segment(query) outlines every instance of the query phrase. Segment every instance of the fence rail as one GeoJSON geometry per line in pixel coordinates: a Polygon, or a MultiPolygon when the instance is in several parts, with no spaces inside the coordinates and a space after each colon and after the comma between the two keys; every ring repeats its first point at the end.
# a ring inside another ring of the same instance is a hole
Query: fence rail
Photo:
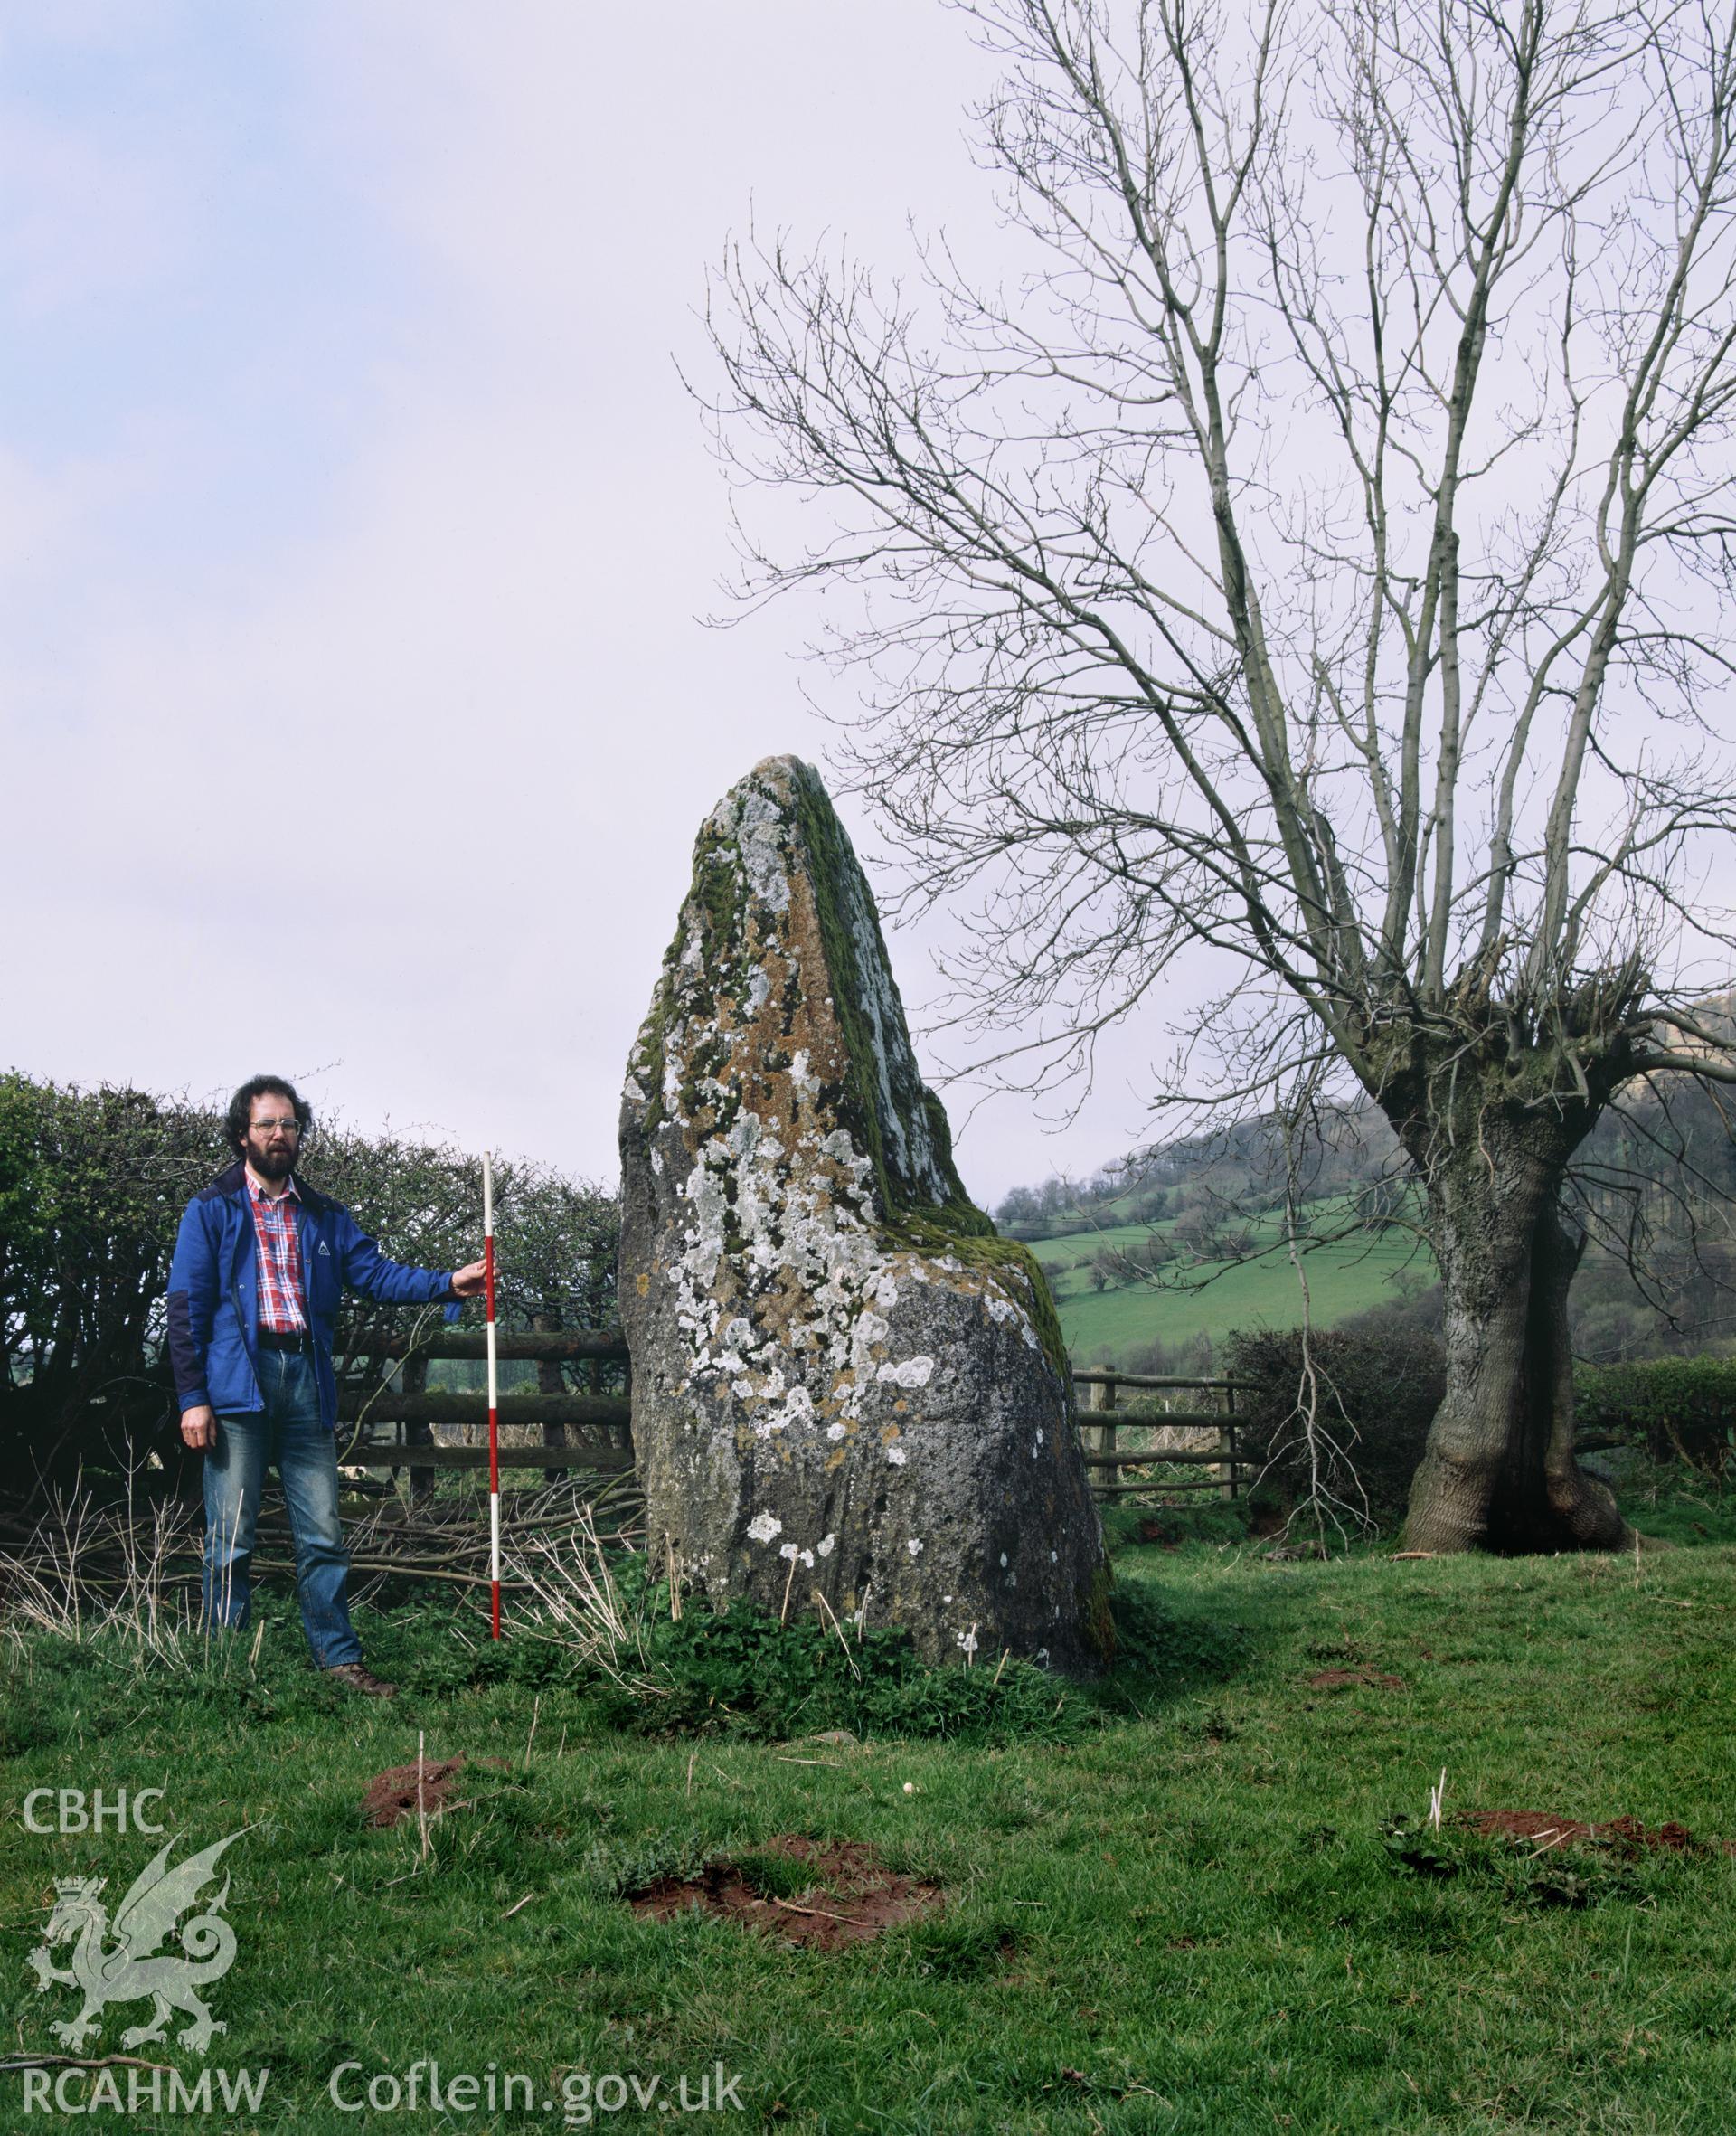
{"type": "MultiPolygon", "coordinates": [[[[605,1445],[527,1446],[504,1444],[497,1450],[500,1466],[525,1466],[546,1470],[578,1470],[613,1472],[633,1469],[636,1461],[631,1450],[605,1445]]],[[[490,1457],[486,1446],[420,1445],[411,1448],[363,1441],[357,1451],[343,1454],[344,1466],[398,1468],[406,1466],[486,1470],[490,1457]]]]}
{"type": "Polygon", "coordinates": [[[1073,1382],[1086,1395],[1078,1411],[1086,1468],[1091,1474],[1093,1496],[1102,1498],[1162,1491],[1212,1489],[1233,1499],[1241,1492],[1242,1462],[1237,1438],[1236,1397],[1247,1384],[1225,1377],[1139,1375],[1103,1367],[1074,1371],[1073,1382]],[[1222,1406],[1211,1409],[1164,1410],[1150,1415],[1117,1414],[1118,1394],[1123,1388],[1131,1392],[1197,1393],[1221,1395],[1222,1406]],[[1217,1429],[1215,1446],[1188,1449],[1117,1446],[1121,1426],[1140,1430],[1168,1428],[1200,1431],[1217,1429]],[[1218,1473],[1203,1479],[1166,1481],[1155,1475],[1124,1481],[1102,1481],[1101,1473],[1183,1466],[1214,1469],[1218,1473]]]}
{"type": "MultiPolygon", "coordinates": [[[[427,1367],[430,1362],[477,1362],[487,1356],[486,1333],[443,1329],[429,1337],[392,1334],[352,1355],[400,1365],[399,1384],[381,1383],[369,1390],[340,1385],[339,1425],[365,1428],[339,1451],[345,1468],[410,1470],[412,1499],[431,1493],[438,1470],[484,1469],[488,1458],[486,1446],[439,1444],[430,1436],[433,1425],[485,1426],[489,1410],[486,1394],[426,1388],[427,1367]],[[375,1436],[375,1427],[392,1429],[390,1440],[375,1436]]],[[[495,1408],[501,1426],[542,1426],[542,1444],[501,1443],[497,1453],[502,1467],[542,1469],[547,1475],[579,1470],[604,1472],[632,1469],[630,1399],[624,1395],[571,1394],[560,1387],[558,1368],[563,1362],[627,1363],[625,1337],[611,1329],[500,1331],[495,1351],[499,1361],[535,1363],[545,1378],[542,1391],[499,1395],[495,1408]],[[569,1426],[588,1434],[577,1444],[566,1440],[569,1426]]]]}
{"type": "MultiPolygon", "coordinates": [[[[628,1352],[625,1337],[614,1330],[499,1332],[495,1354],[501,1361],[559,1361],[571,1360],[627,1361],[628,1352]]],[[[443,1361],[480,1361],[486,1356],[486,1334],[477,1331],[450,1330],[419,1339],[401,1334],[385,1337],[359,1355],[399,1360],[408,1356],[443,1361]]]]}
{"type": "MultiPolygon", "coordinates": [[[[1245,1384],[1225,1377],[1135,1374],[1086,1367],[1072,1373],[1073,1383],[1085,1397],[1078,1408],[1085,1462],[1097,1498],[1209,1489],[1237,1496],[1244,1463],[1237,1442],[1236,1395],[1245,1384]],[[1203,1431],[1217,1427],[1217,1444],[1193,1450],[1117,1445],[1119,1431],[1168,1428],[1203,1431]],[[1148,1417],[1117,1411],[1123,1390],[1130,1394],[1195,1394],[1221,1398],[1219,1407],[1167,1410],[1148,1417]],[[1208,1467],[1218,1473],[1203,1479],[1165,1481],[1157,1474],[1110,1481],[1124,1471],[1208,1467]]],[[[429,1429],[439,1423],[476,1428],[486,1422],[487,1399],[481,1394],[426,1389],[426,1368],[431,1361],[475,1362],[486,1356],[486,1336],[480,1332],[444,1330],[420,1339],[394,1333],[357,1354],[402,1366],[401,1385],[382,1384],[366,1394],[345,1388],[340,1395],[339,1423],[368,1428],[343,1451],[346,1467],[410,1470],[412,1495],[432,1489],[435,1470],[481,1469],[487,1461],[486,1447],[436,1443],[429,1429]],[[374,1436],[375,1427],[392,1429],[390,1441],[374,1436]]],[[[502,1443],[498,1457],[505,1467],[619,1471],[633,1467],[630,1396],[545,1390],[500,1395],[496,1410],[502,1426],[542,1426],[543,1444],[502,1443]],[[587,1432],[583,1442],[567,1443],[569,1426],[587,1432]]],[[[612,1329],[506,1332],[497,1336],[496,1356],[503,1362],[534,1362],[546,1371],[566,1362],[627,1363],[626,1338],[612,1329]]]]}
{"type": "MultiPolygon", "coordinates": [[[[361,1399],[340,1399],[339,1422],[354,1423],[364,1418],[370,1423],[399,1422],[420,1425],[444,1423],[475,1426],[486,1424],[489,1405],[486,1394],[441,1392],[410,1394],[389,1388],[361,1399]]],[[[571,1424],[627,1426],[630,1422],[630,1399],[618,1396],[521,1394],[499,1395],[496,1406],[500,1424],[571,1424]]]]}
{"type": "Polygon", "coordinates": [[[1112,1388],[1127,1387],[1140,1390],[1201,1390],[1231,1392],[1248,1384],[1229,1378],[1138,1375],[1118,1372],[1110,1368],[1077,1369],[1071,1375],[1075,1384],[1112,1388]]]}

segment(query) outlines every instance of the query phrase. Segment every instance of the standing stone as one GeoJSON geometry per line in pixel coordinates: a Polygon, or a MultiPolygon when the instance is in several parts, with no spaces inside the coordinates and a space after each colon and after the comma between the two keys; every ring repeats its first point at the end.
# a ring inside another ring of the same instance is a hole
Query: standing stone
{"type": "Polygon", "coordinates": [[[958,1182],[943,1105],[921,1082],[868,884],[818,775],[794,757],[767,759],[725,797],[700,830],[690,892],[628,1069],[620,1128],[624,1195],[620,1300],[633,1367],[634,1432],[653,1550],[669,1552],[685,1585],[720,1604],[742,1597],[765,1609],[907,1628],[924,1658],[997,1663],[1004,1649],[1075,1672],[1099,1667],[1111,1649],[1104,1546],[1071,1413],[1068,1362],[1046,1281],[1024,1247],[1001,1240],[958,1182]]]}

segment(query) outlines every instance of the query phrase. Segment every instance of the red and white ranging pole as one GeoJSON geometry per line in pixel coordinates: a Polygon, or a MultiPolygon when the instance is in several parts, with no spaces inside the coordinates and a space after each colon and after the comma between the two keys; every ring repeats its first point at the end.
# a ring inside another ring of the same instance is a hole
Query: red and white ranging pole
{"type": "Polygon", "coordinates": [[[490,1512],[490,1569],[492,1638],[501,1639],[500,1568],[500,1493],[498,1451],[497,1374],[495,1306],[495,1254],[492,1164],[489,1151],[483,1154],[484,1239],[490,1512]]]}

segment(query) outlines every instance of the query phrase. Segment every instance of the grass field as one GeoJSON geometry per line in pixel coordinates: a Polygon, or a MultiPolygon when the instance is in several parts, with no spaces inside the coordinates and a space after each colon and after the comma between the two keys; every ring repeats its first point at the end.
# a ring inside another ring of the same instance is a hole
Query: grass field
{"type": "MultiPolygon", "coordinates": [[[[1640,1520],[1694,1546],[1625,1560],[1269,1563],[1250,1545],[1119,1548],[1118,1578],[1156,1598],[1175,1620],[1164,1675],[1119,1685],[1120,1710],[1057,1696],[1065,1741],[751,1743],[724,1731],[659,1741],[624,1732],[560,1679],[503,1678],[435,1606],[369,1621],[370,1660],[413,1687],[393,1706],[345,1701],[310,1674],[282,1602],[269,1607],[259,1649],[209,1658],[196,1641],[145,1659],[114,1639],[14,1638],[5,1687],[8,1810],[0,1857],[6,2051],[53,2049],[47,2022],[77,2008],[70,1989],[37,1994],[25,1964],[61,1876],[104,1874],[112,1905],[162,1842],[133,1832],[36,1834],[18,1813],[29,1789],[165,1788],[160,1818],[186,1852],[245,1827],[225,1858],[239,1956],[210,1999],[225,2024],[210,2065],[271,2072],[259,2111],[133,2120],[135,2126],[325,2131],[401,2123],[341,2110],[327,2085],[354,2100],[373,2077],[437,2058],[445,2075],[527,2074],[532,2109],[404,2112],[405,2128],[510,2131],[678,2121],[595,2081],[726,2075],[740,2099],[703,2124],[826,2131],[1727,2131],[1736,2099],[1736,1861],[1715,1848],[1674,1855],[1544,1854],[1455,1834],[1454,1810],[1506,1808],[1682,1824],[1702,1838],[1736,1838],[1731,1513],[1676,1493],[1668,1479],[1640,1520]],[[660,1870],[747,1854],[788,1833],[862,1841],[945,1892],[940,1914],[839,1954],[788,1946],[716,1918],[639,1919],[619,1894],[660,1870]],[[370,1775],[415,1760],[421,1730],[429,1758],[466,1754],[456,1808],[429,1825],[370,1829],[360,1808],[370,1775]],[[1414,1830],[1445,1767],[1447,1838],[1414,1830]],[[1326,1669],[1378,1672],[1398,1685],[1311,1686],[1326,1669]]],[[[16,2072],[0,2075],[0,2126],[34,2128],[16,2072]]],[[[112,2053],[146,2005],[114,2006],[89,2056],[112,2053]]],[[[194,2075],[199,2058],[171,2045],[136,2051],[194,2075]]]]}
{"type": "MultiPolygon", "coordinates": [[[[1304,1317],[1302,1294],[1295,1267],[1281,1251],[1243,1263],[1201,1263],[1189,1267],[1184,1281],[1167,1269],[1159,1283],[1136,1279],[1094,1291],[1088,1270],[1072,1266],[1104,1246],[1125,1253],[1173,1226],[1123,1225],[1071,1233],[1033,1243],[1032,1249],[1050,1277],[1068,1347],[1079,1363],[1125,1363],[1132,1351],[1157,1340],[1174,1346],[1204,1333],[1215,1349],[1232,1328],[1294,1326],[1304,1317]]],[[[1403,1233],[1361,1236],[1318,1247],[1305,1256],[1312,1321],[1321,1328],[1396,1298],[1392,1278],[1407,1268],[1422,1281],[1432,1279],[1432,1264],[1403,1233]]],[[[1269,1223],[1251,1227],[1257,1237],[1274,1235],[1269,1223]]]]}

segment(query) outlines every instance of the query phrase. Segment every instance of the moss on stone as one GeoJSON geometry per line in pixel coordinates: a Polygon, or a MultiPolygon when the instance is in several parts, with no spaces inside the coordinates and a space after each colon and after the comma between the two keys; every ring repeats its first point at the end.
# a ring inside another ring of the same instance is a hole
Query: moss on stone
{"type": "MultiPolygon", "coordinates": [[[[971,1202],[956,1168],[948,1119],[939,1096],[920,1082],[910,1094],[928,1130],[937,1172],[948,1191],[944,1201],[916,1200],[887,1159],[873,1066],[875,1037],[858,1004],[866,988],[854,937],[843,914],[841,884],[847,875],[861,878],[860,865],[821,780],[803,764],[792,776],[797,823],[807,852],[835,1008],[850,1062],[850,1120],[873,1159],[890,1242],[929,1253],[950,1253],[966,1265],[982,1271],[1027,1294],[1031,1317],[1047,1357],[1071,1391],[1071,1366],[1052,1293],[1038,1262],[1021,1243],[1000,1240],[989,1217],[971,1202]]],[[[890,975],[890,961],[872,893],[863,879],[861,904],[873,929],[872,951],[890,975]]]]}
{"type": "Polygon", "coordinates": [[[1000,1238],[984,1214],[967,1201],[961,1210],[957,1205],[908,1212],[883,1230],[890,1244],[931,1255],[950,1254],[964,1265],[989,1275],[1026,1306],[1045,1356],[1071,1396],[1071,1366],[1053,1298],[1040,1263],[1023,1243],[1000,1238]],[[981,1228],[965,1228],[958,1220],[966,1215],[981,1228]]]}
{"type": "Polygon", "coordinates": [[[1080,1618],[1084,1640],[1100,1658],[1106,1668],[1114,1664],[1118,1643],[1111,1600],[1113,1574],[1108,1562],[1100,1562],[1080,1590],[1080,1618]]]}
{"type": "MultiPolygon", "coordinates": [[[[675,934],[665,954],[654,1000],[639,1034],[636,1055],[644,1055],[650,1086],[641,1132],[647,1146],[666,1116],[664,1088],[668,1029],[675,1012],[683,953],[690,935],[698,931],[701,970],[706,982],[700,998],[684,1001],[683,1007],[702,1013],[714,1005],[727,965],[742,951],[747,902],[746,885],[735,844],[707,821],[695,842],[690,886],[680,911],[675,934]]],[[[679,1103],[689,1117],[697,1110],[701,1093],[691,1077],[679,1092],[679,1103]]],[[[714,1048],[720,1065],[726,1058],[725,1048],[714,1048]]]]}
{"type": "MultiPolygon", "coordinates": [[[[873,1032],[860,1005],[869,988],[858,946],[844,912],[844,884],[854,880],[873,940],[863,949],[890,977],[891,965],[873,895],[822,781],[807,766],[797,763],[791,775],[795,823],[806,848],[835,1011],[850,1065],[845,1119],[873,1162],[882,1206],[892,1214],[931,1203],[932,1196],[913,1195],[911,1183],[898,1177],[887,1154],[874,1063],[877,1051],[873,1032]]],[[[941,1203],[976,1214],[952,1163],[949,1130],[933,1138],[936,1169],[946,1191],[941,1203]]],[[[931,1129],[936,1113],[945,1117],[938,1099],[912,1075],[912,1088],[900,1093],[931,1129]]],[[[910,1045],[893,984],[893,1005],[907,1052],[910,1045]]]]}
{"type": "Polygon", "coordinates": [[[892,1212],[900,1205],[887,1162],[877,1098],[868,1064],[873,1056],[873,1039],[859,1007],[862,981],[854,943],[839,905],[839,875],[856,865],[845,835],[821,782],[806,766],[798,766],[792,780],[796,823],[807,852],[834,1009],[843,1037],[848,1067],[846,1086],[839,1094],[838,1109],[854,1139],[871,1158],[882,1206],[892,1212]]]}

